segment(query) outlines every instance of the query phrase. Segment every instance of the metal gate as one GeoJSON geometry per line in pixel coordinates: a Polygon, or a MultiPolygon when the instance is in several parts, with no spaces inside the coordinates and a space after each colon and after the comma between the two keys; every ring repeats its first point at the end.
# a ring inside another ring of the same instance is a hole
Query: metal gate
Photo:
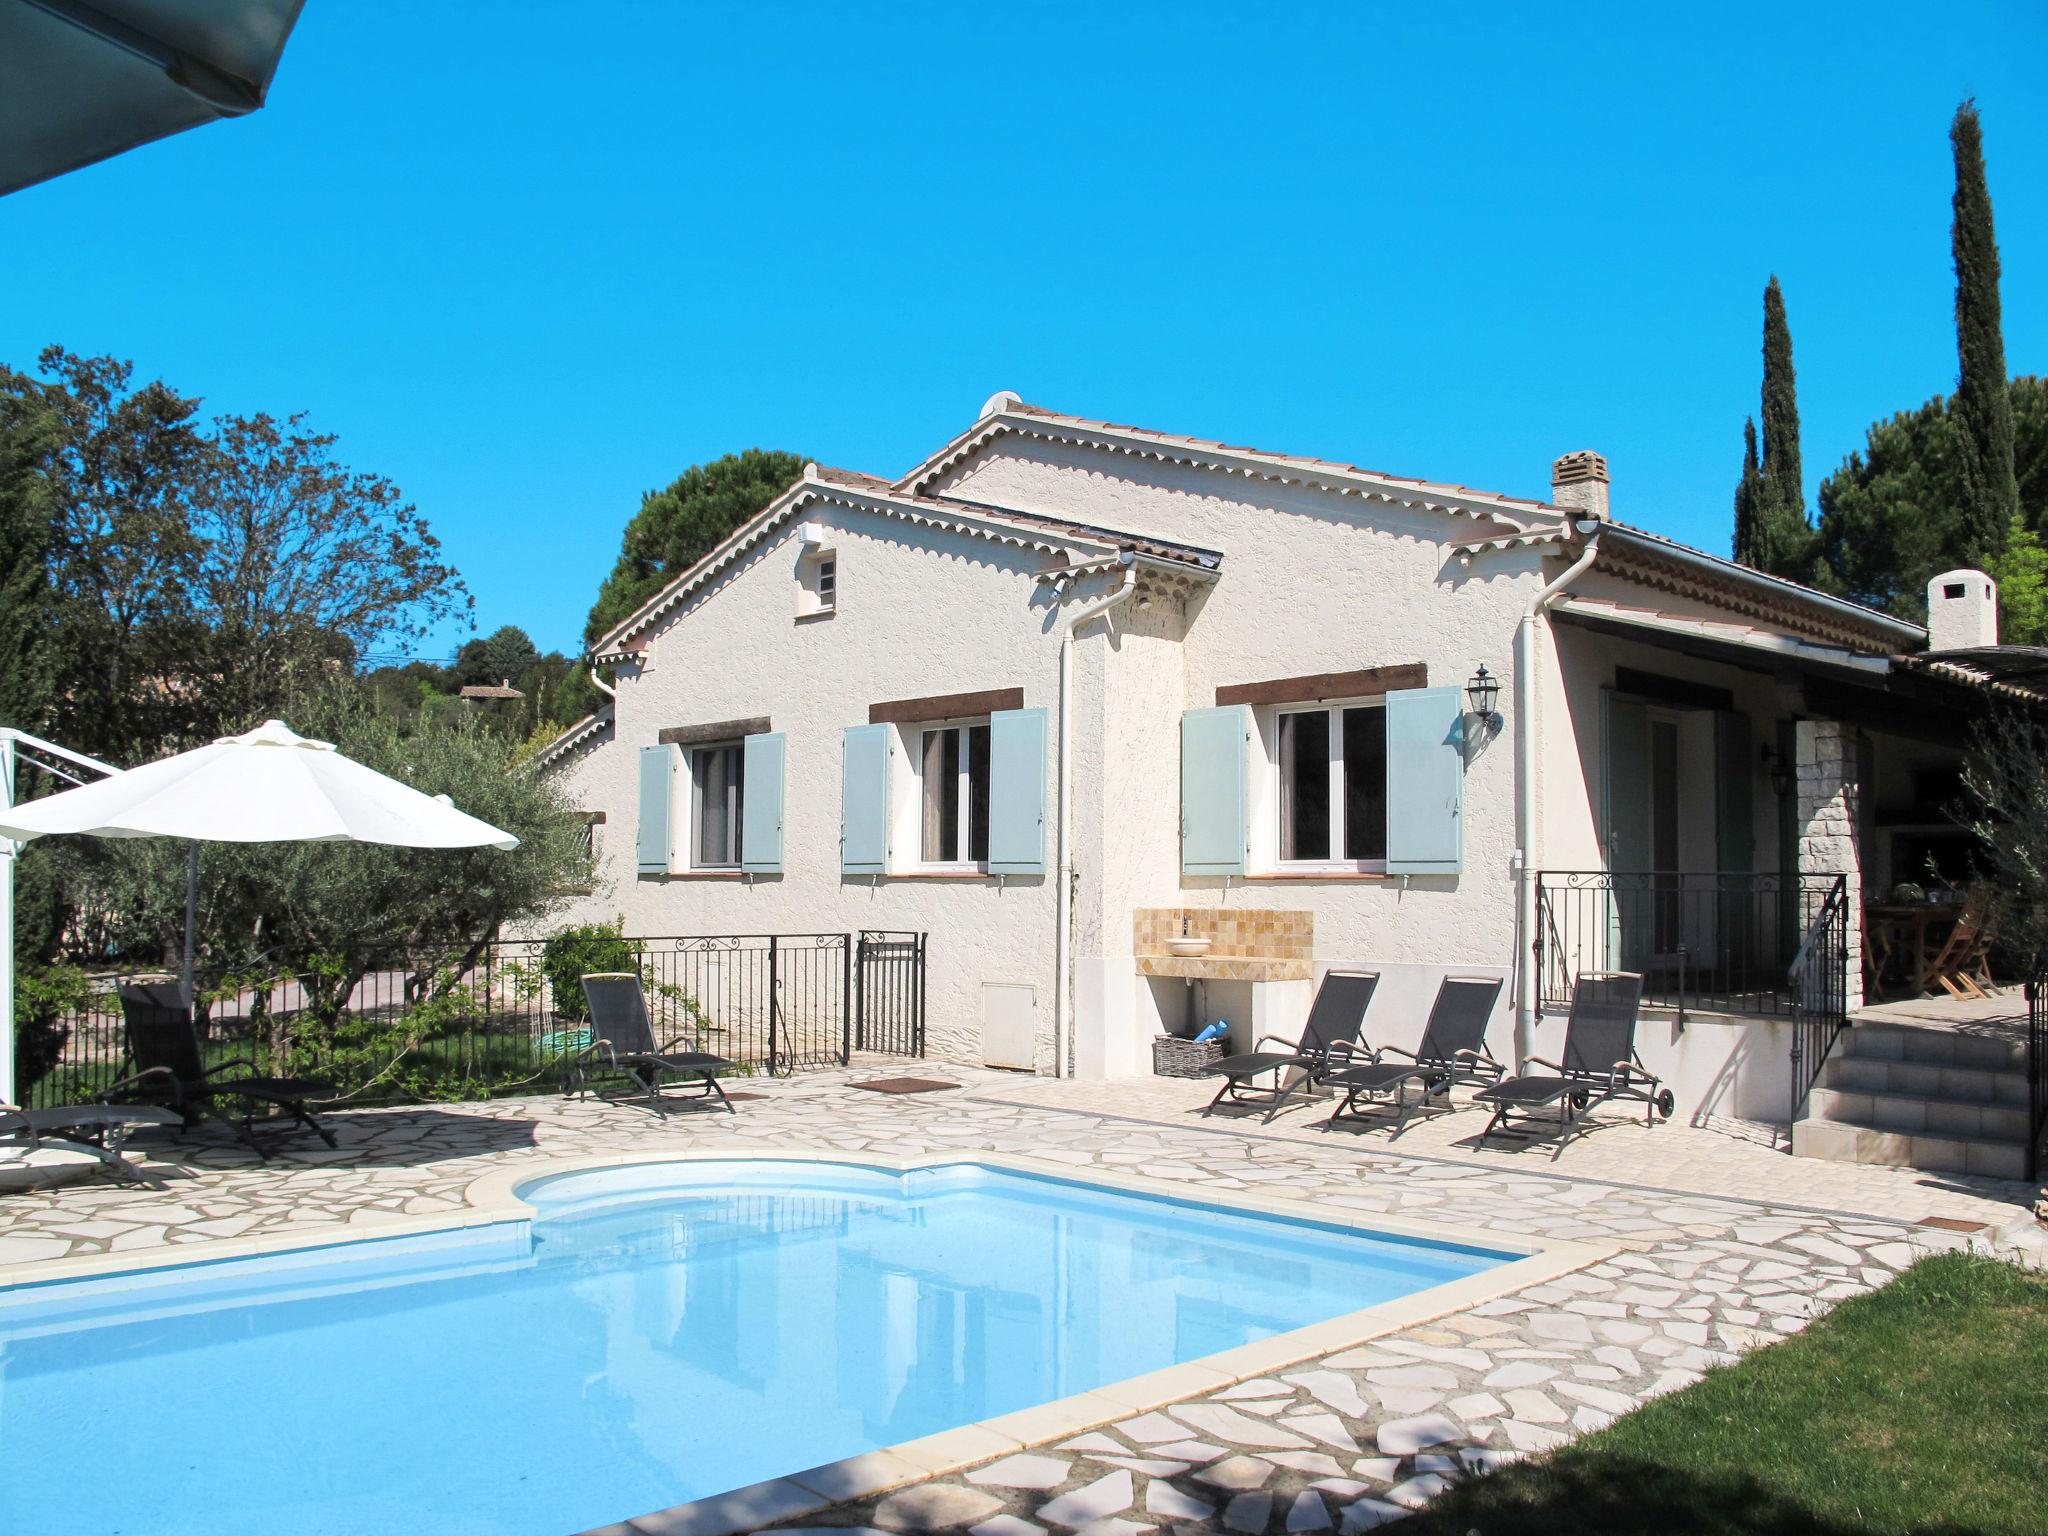
{"type": "Polygon", "coordinates": [[[862,931],[858,936],[854,965],[853,1049],[922,1059],[925,1053],[925,998],[927,934],[921,932],[862,931]]]}

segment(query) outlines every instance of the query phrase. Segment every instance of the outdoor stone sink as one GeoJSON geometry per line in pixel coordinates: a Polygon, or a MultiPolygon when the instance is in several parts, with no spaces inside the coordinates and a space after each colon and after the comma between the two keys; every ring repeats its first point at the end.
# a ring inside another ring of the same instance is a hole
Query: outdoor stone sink
{"type": "Polygon", "coordinates": [[[1193,957],[1206,955],[1211,948],[1212,938],[1205,936],[1169,937],[1168,948],[1172,955],[1184,957],[1193,957]]]}

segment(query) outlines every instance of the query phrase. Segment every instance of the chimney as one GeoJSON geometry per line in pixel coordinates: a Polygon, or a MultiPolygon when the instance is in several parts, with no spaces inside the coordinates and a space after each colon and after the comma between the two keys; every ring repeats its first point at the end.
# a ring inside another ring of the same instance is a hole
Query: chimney
{"type": "Polygon", "coordinates": [[[1557,505],[1572,508],[1584,515],[1604,522],[1609,519],[1609,474],[1607,462],[1602,454],[1591,450],[1580,450],[1565,454],[1554,461],[1552,472],[1552,502],[1557,505]]]}
{"type": "Polygon", "coordinates": [[[1931,652],[1998,645],[1997,586],[1987,574],[1973,569],[1958,569],[1935,576],[1927,585],[1929,644],[1931,652]]]}

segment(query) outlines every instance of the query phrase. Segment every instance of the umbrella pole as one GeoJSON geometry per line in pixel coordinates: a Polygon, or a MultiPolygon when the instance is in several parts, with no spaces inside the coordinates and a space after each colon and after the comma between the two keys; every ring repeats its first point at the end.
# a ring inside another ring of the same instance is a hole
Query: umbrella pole
{"type": "Polygon", "coordinates": [[[185,914],[180,982],[181,994],[185,1007],[191,1010],[194,1002],[194,961],[199,852],[198,842],[194,840],[188,843],[185,914]]]}

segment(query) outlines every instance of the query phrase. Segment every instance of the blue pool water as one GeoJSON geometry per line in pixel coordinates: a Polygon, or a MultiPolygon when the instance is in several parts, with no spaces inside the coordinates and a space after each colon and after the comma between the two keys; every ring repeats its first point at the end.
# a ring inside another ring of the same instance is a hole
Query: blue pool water
{"type": "Polygon", "coordinates": [[[655,1165],[551,1177],[525,1189],[535,1222],[22,1289],[0,1296],[0,1531],[10,1536],[221,1536],[432,1531],[438,1536],[559,1536],[1099,1386],[1476,1273],[1516,1255],[1350,1232],[958,1164],[903,1175],[842,1165],[733,1162],[655,1165]]]}

